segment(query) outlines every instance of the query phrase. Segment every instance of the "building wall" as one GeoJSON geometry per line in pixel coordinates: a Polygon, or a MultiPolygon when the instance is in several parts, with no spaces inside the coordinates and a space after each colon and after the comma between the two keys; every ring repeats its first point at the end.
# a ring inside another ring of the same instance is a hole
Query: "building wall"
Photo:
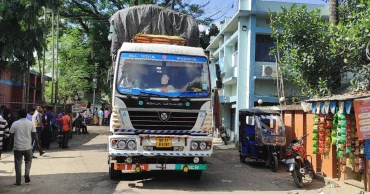
{"type": "MultiPolygon", "coordinates": [[[[24,89],[25,83],[18,83],[11,80],[11,73],[10,69],[6,68],[1,72],[0,81],[0,104],[3,105],[7,106],[10,110],[14,112],[17,108],[23,108],[25,107],[24,103],[25,99],[25,87],[24,89]]],[[[39,75],[32,73],[31,72],[30,77],[29,102],[30,103],[34,104],[36,103],[40,103],[41,99],[41,88],[42,88],[40,84],[41,79],[39,75]]]]}
{"type": "Polygon", "coordinates": [[[325,177],[334,178],[338,178],[337,171],[337,167],[336,150],[335,146],[332,146],[328,157],[324,157],[323,155],[316,154],[312,154],[313,150],[312,130],[313,122],[313,114],[309,113],[305,113],[301,110],[287,110],[283,112],[283,118],[285,126],[287,142],[286,147],[293,139],[297,139],[306,134],[310,134],[304,140],[304,145],[306,149],[308,155],[312,156],[312,162],[314,169],[316,173],[322,173],[325,177]]]}

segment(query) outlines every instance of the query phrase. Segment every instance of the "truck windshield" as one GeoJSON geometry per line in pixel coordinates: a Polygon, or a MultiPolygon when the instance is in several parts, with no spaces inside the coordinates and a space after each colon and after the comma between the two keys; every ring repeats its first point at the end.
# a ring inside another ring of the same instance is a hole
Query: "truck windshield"
{"type": "Polygon", "coordinates": [[[172,55],[141,53],[121,53],[119,61],[116,83],[117,91],[122,94],[131,95],[156,96],[175,97],[204,97],[209,96],[210,92],[209,72],[206,58],[202,57],[177,55],[172,55]]]}

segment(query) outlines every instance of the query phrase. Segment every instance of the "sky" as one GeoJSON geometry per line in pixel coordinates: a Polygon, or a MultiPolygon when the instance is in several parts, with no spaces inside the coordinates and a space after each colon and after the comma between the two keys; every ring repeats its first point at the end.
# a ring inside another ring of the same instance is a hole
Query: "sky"
{"type": "MultiPolygon", "coordinates": [[[[212,14],[217,11],[222,10],[221,13],[217,14],[215,18],[215,22],[217,26],[225,17],[233,17],[235,14],[237,10],[237,5],[239,1],[240,0],[210,0],[210,4],[207,6],[208,10],[209,13],[212,14]]],[[[320,4],[324,4],[326,3],[322,0],[270,0],[273,1],[288,2],[297,3],[301,3],[320,4]]],[[[209,29],[207,28],[209,27],[200,25],[199,27],[200,31],[203,31],[209,29]]],[[[202,0],[198,0],[200,4],[201,4],[202,0]]],[[[202,1],[205,2],[204,0],[202,1]]]]}

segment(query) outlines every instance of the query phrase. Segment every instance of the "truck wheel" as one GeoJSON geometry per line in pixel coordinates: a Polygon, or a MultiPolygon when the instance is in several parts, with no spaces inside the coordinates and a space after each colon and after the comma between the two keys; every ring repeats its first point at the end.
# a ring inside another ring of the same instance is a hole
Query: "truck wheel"
{"type": "Polygon", "coordinates": [[[202,173],[203,172],[199,170],[195,170],[193,171],[189,171],[188,174],[188,178],[192,180],[200,180],[202,173]]]}
{"type": "Polygon", "coordinates": [[[112,180],[116,180],[120,179],[121,175],[121,171],[115,170],[114,169],[114,164],[110,164],[109,173],[111,181],[112,180]]]}

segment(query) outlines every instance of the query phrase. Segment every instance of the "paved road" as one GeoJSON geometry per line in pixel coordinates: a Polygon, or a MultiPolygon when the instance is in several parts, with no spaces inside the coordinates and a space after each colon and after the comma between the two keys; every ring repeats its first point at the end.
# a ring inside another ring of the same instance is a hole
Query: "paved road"
{"type": "Polygon", "coordinates": [[[215,150],[213,157],[208,160],[211,164],[209,170],[203,173],[202,179],[199,181],[188,180],[186,175],[182,173],[166,172],[147,173],[134,176],[131,176],[129,180],[111,181],[108,176],[107,153],[106,139],[108,135],[108,127],[89,127],[90,134],[86,135],[75,135],[70,143],[71,150],[64,150],[58,149],[56,144],[43,156],[33,160],[31,175],[31,183],[17,187],[12,185],[15,181],[13,162],[13,156],[8,152],[0,162],[0,193],[18,193],[57,194],[92,193],[96,194],[111,193],[119,193],[162,194],[175,192],[178,194],[191,192],[202,193],[253,193],[275,194],[300,193],[315,194],[317,189],[323,189],[325,194],[344,193],[359,193],[361,190],[347,185],[341,184],[341,188],[329,188],[329,186],[325,186],[323,182],[317,181],[307,185],[304,189],[298,190],[292,181],[291,176],[282,169],[275,173],[272,172],[267,168],[260,164],[243,164],[239,163],[238,154],[236,150],[215,150]]]}

